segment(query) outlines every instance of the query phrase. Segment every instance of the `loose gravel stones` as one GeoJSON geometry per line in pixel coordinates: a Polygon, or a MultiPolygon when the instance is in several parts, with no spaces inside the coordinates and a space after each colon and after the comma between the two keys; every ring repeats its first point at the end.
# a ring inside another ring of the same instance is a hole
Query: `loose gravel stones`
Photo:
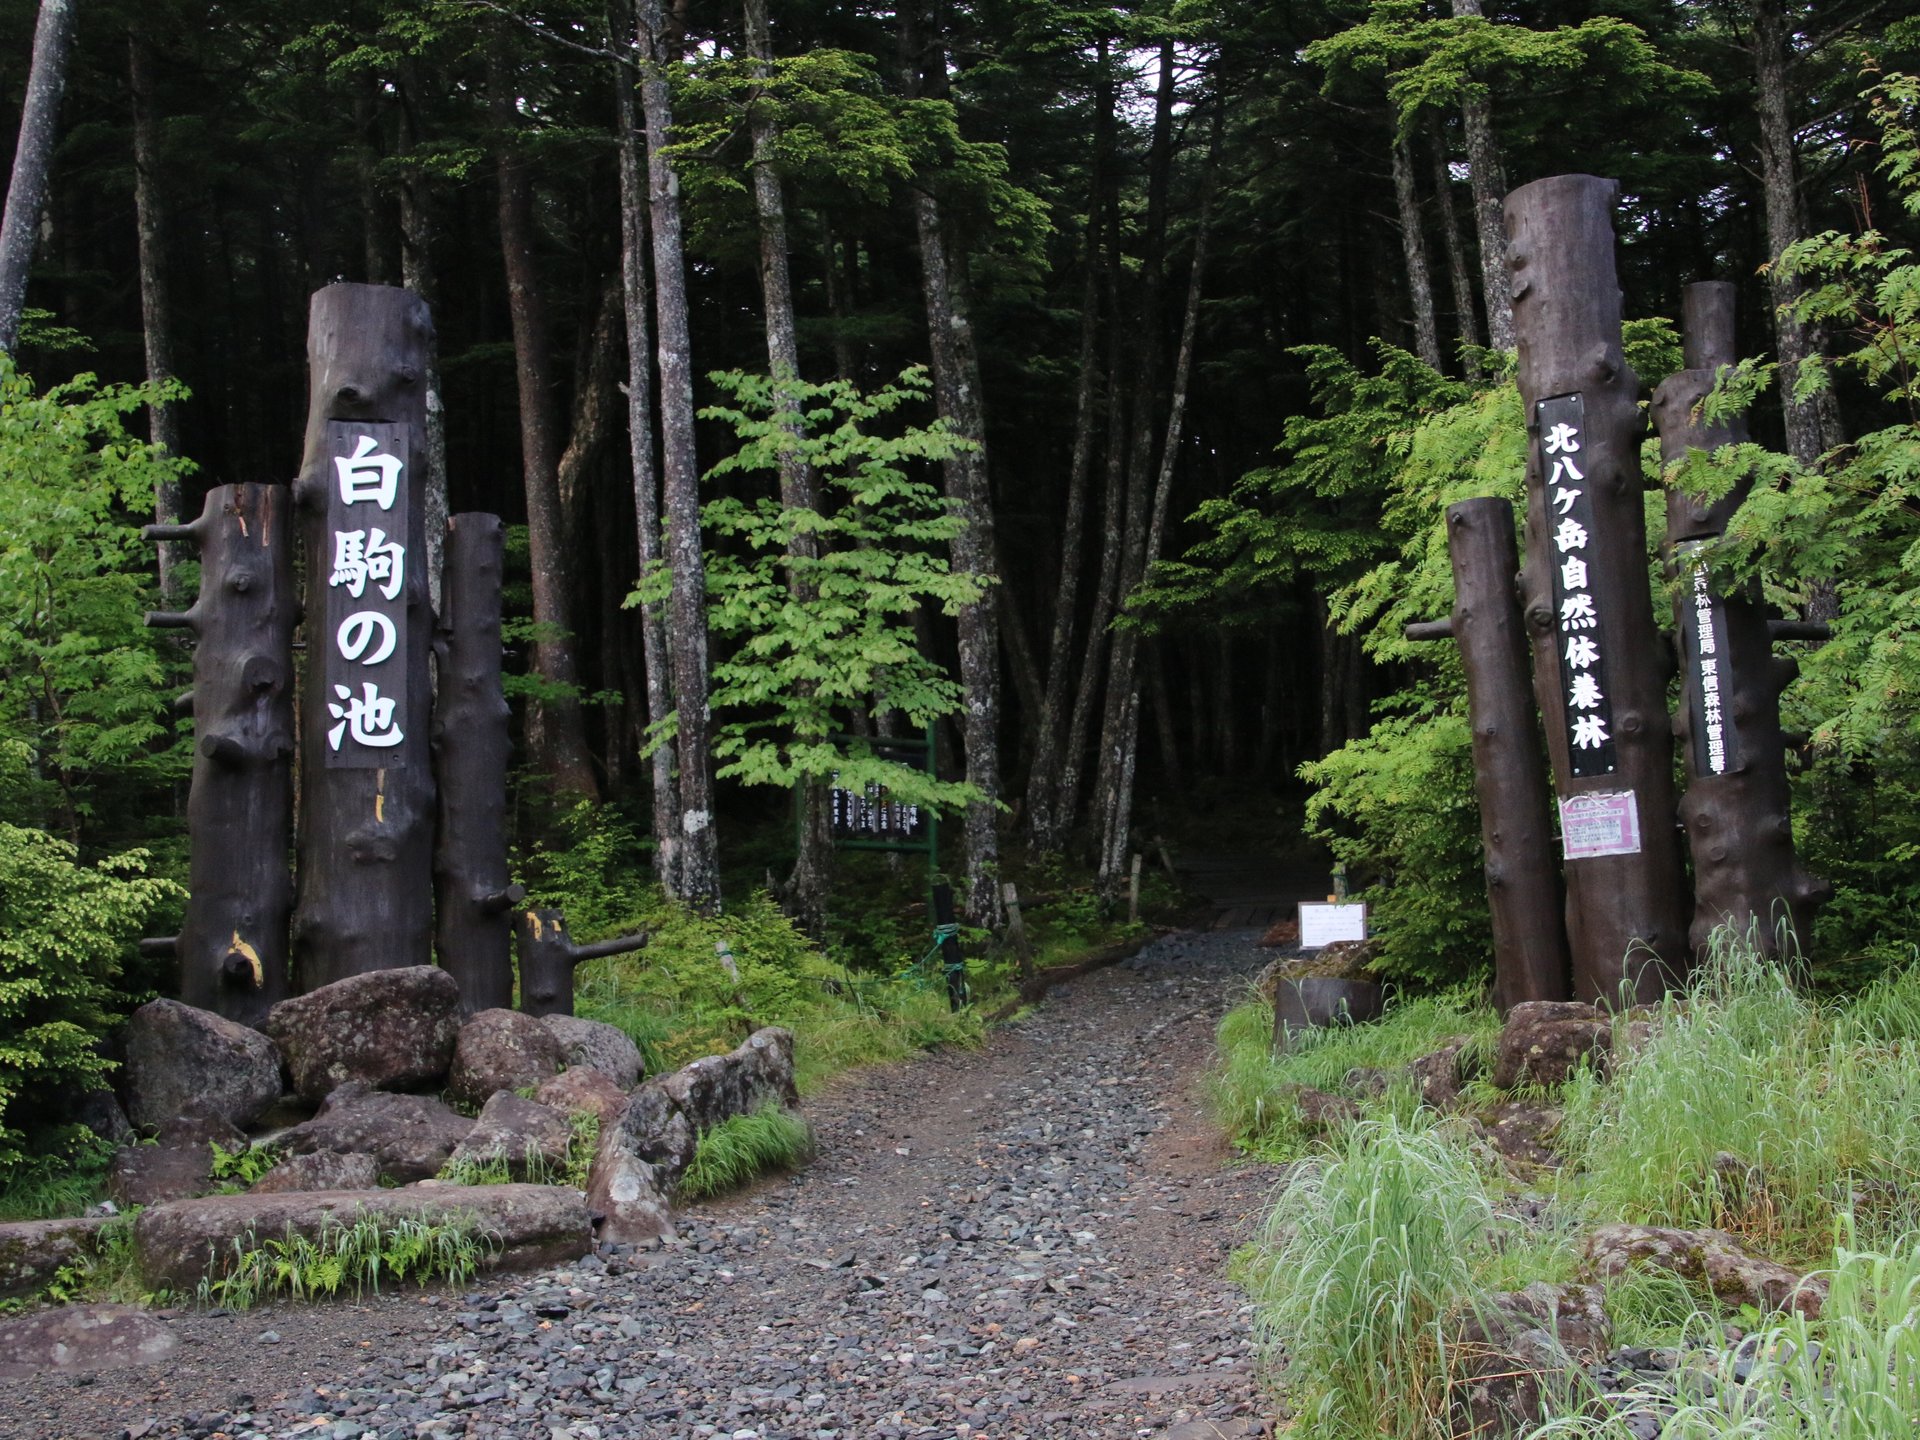
{"type": "Polygon", "coordinates": [[[276,1307],[239,1316],[185,1311],[168,1322],[183,1343],[165,1375],[107,1371],[84,1389],[47,1376],[0,1388],[0,1435],[232,1436],[236,1440],[423,1440],[423,1436],[606,1440],[628,1437],[729,1437],[733,1440],[945,1440],[1266,1434],[1271,1405],[1256,1389],[1250,1306],[1223,1276],[1228,1251],[1251,1235],[1277,1175],[1233,1161],[1199,1109],[1195,1084],[1211,1053],[1211,1027],[1260,964],[1252,932],[1170,935],[1126,963],[1061,988],[1028,1018],[994,1032],[980,1052],[947,1051],[851,1077],[806,1104],[820,1147],[806,1170],[682,1214],[676,1239],[623,1247],[529,1276],[488,1278],[464,1294],[410,1293],[336,1307],[276,1307]]]}

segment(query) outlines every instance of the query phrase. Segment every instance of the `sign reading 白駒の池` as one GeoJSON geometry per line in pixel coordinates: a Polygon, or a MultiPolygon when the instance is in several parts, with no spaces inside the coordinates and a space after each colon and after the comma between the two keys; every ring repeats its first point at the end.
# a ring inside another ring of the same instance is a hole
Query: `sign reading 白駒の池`
{"type": "Polygon", "coordinates": [[[322,673],[326,705],[325,762],[329,768],[392,768],[412,762],[415,746],[426,739],[406,734],[408,662],[406,629],[409,519],[407,426],[331,420],[327,427],[328,457],[326,471],[327,552],[309,561],[328,568],[326,614],[308,642],[326,647],[322,673]]]}

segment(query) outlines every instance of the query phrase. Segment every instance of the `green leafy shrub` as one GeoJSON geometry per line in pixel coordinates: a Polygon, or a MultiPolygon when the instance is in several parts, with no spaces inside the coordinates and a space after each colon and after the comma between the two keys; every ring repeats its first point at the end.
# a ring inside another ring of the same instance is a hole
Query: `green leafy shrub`
{"type": "Polygon", "coordinates": [[[702,1199],[736,1189],[761,1175],[798,1166],[812,1150],[812,1132],[803,1117],[771,1101],[748,1115],[735,1116],[700,1135],[694,1160],[680,1180],[680,1194],[689,1199],[702,1199]]]}
{"type": "Polygon", "coordinates": [[[454,1288],[469,1280],[498,1245],[468,1213],[386,1220],[359,1212],[350,1224],[328,1217],[316,1239],[288,1231],[281,1237],[260,1242],[256,1236],[235,1237],[218,1275],[201,1281],[199,1302],[244,1310],[266,1297],[305,1300],[331,1297],[346,1289],[356,1296],[379,1291],[381,1282],[426,1284],[439,1279],[454,1288]]]}
{"type": "Polygon", "coordinates": [[[49,1126],[48,1117],[62,1114],[62,1102],[103,1087],[112,1067],[99,1042],[124,1013],[130,999],[117,986],[123,954],[154,907],[178,895],[177,885],[145,875],[146,855],[138,850],[91,865],[81,864],[74,846],[45,833],[0,822],[0,1185],[6,1185],[30,1151],[66,1155],[79,1136],[78,1127],[49,1126]]]}
{"type": "Polygon", "coordinates": [[[243,1191],[262,1178],[276,1166],[283,1157],[278,1147],[271,1144],[249,1145],[243,1144],[230,1152],[214,1140],[211,1144],[212,1158],[211,1176],[214,1180],[243,1191]]]}

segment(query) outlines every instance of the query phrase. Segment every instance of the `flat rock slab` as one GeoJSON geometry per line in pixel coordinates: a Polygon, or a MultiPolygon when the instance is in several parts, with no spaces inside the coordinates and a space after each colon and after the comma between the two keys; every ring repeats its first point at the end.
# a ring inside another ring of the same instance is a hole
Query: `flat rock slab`
{"type": "Polygon", "coordinates": [[[578,1258],[591,1250],[593,1238],[585,1195],[567,1187],[508,1184],[481,1186],[428,1185],[396,1190],[305,1192],[224,1196],[159,1205],[140,1214],[134,1226],[136,1261],[142,1281],[149,1289],[191,1294],[219,1261],[231,1256],[236,1239],[244,1249],[293,1233],[312,1240],[330,1225],[351,1225],[365,1215],[386,1222],[466,1216],[493,1247],[483,1269],[525,1269],[578,1258]]]}
{"type": "Polygon", "coordinates": [[[122,1208],[140,1207],[202,1195],[214,1188],[212,1147],[206,1142],[134,1146],[116,1152],[107,1179],[108,1194],[122,1208]]]}
{"type": "Polygon", "coordinates": [[[52,1280],[61,1267],[93,1251],[98,1230],[107,1222],[104,1218],[78,1218],[0,1223],[0,1299],[36,1294],[52,1280]]]}
{"type": "Polygon", "coordinates": [[[177,1343],[164,1322],[135,1307],[104,1305],[69,1305],[0,1322],[0,1378],[19,1378],[44,1372],[84,1372],[157,1363],[171,1355],[177,1343]]]}

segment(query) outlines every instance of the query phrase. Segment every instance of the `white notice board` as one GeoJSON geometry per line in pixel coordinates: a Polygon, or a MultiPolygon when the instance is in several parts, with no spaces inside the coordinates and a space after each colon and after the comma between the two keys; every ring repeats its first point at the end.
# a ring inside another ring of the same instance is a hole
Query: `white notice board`
{"type": "Polygon", "coordinates": [[[1367,907],[1363,901],[1337,902],[1300,902],[1298,907],[1300,942],[1301,949],[1318,949],[1339,941],[1359,941],[1367,938],[1367,907]]]}

